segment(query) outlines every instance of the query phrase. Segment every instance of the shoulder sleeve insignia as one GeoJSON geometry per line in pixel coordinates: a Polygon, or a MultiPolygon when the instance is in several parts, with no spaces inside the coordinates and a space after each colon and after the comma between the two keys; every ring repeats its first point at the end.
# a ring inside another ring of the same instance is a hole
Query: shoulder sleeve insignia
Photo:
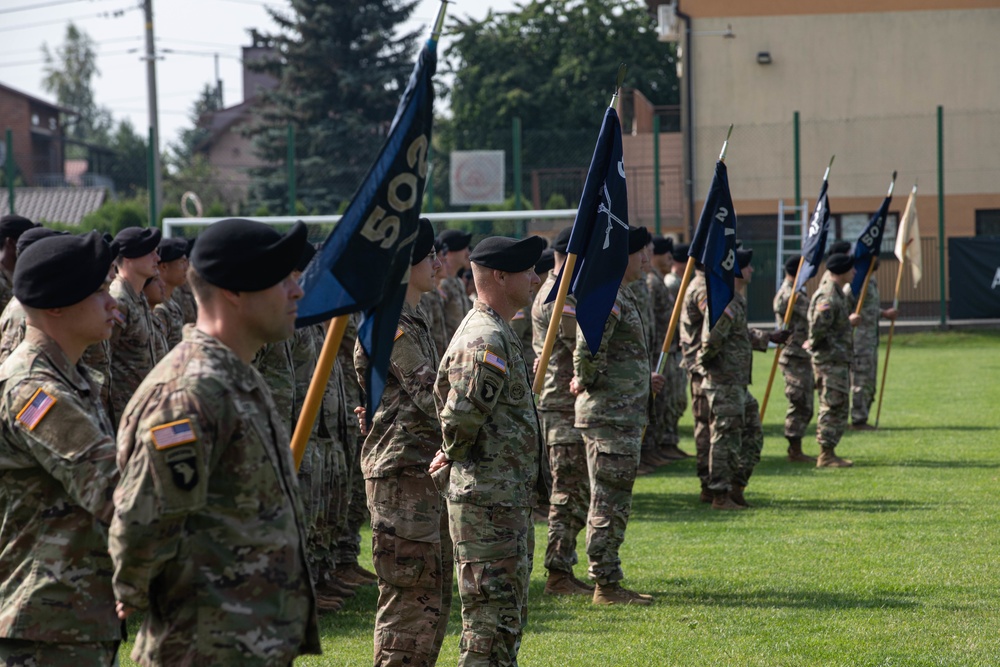
{"type": "Polygon", "coordinates": [[[525,313],[523,308],[516,313],[512,319],[512,321],[523,320],[525,317],[525,313]]]}
{"type": "Polygon", "coordinates": [[[41,388],[39,388],[28,402],[17,415],[16,419],[29,430],[33,430],[56,402],[56,399],[41,388]]]}
{"type": "Polygon", "coordinates": [[[125,326],[126,322],[126,319],[123,313],[116,307],[113,311],[113,315],[116,322],[121,326],[125,326]]]}
{"type": "Polygon", "coordinates": [[[612,308],[611,312],[614,316],[619,317],[620,317],[621,313],[621,309],[619,305],[615,303],[612,308]]]}
{"type": "Polygon", "coordinates": [[[154,427],[150,430],[153,443],[157,450],[167,449],[175,446],[195,441],[196,437],[190,420],[186,419],[169,423],[154,427]]]}
{"type": "Polygon", "coordinates": [[[397,327],[394,338],[394,342],[404,335],[404,331],[401,327],[397,327]]]}
{"type": "Polygon", "coordinates": [[[576,306],[566,304],[563,308],[563,316],[569,316],[576,317],[576,306]]]}
{"type": "Polygon", "coordinates": [[[821,301],[817,303],[817,311],[823,311],[830,310],[831,306],[830,302],[826,301],[821,301]]]}
{"type": "Polygon", "coordinates": [[[706,297],[699,301],[698,306],[699,310],[705,311],[704,310],[706,309],[708,300],[707,297],[706,297]]]}
{"type": "Polygon", "coordinates": [[[732,319],[736,319],[734,313],[730,307],[731,306],[727,306],[724,310],[725,314],[732,319]]]}
{"type": "Polygon", "coordinates": [[[487,364],[492,366],[504,373],[506,373],[506,361],[488,350],[484,352],[482,361],[487,364]]]}

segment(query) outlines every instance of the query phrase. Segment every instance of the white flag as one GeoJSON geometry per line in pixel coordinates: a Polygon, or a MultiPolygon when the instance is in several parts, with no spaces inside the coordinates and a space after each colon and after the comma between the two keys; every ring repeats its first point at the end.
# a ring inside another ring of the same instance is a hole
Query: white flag
{"type": "Polygon", "coordinates": [[[898,228],[897,233],[894,253],[901,264],[905,262],[910,265],[914,288],[918,284],[922,276],[922,254],[916,203],[916,187],[915,185],[909,196],[907,204],[898,228]]]}

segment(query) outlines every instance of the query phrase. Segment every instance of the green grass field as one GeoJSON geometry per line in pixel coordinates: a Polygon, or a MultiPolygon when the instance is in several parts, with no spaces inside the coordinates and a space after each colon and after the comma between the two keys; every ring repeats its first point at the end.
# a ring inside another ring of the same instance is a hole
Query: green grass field
{"type": "MultiPolygon", "coordinates": [[[[1000,525],[998,514],[1000,457],[1000,332],[896,335],[879,432],[846,434],[837,452],[856,461],[852,470],[822,470],[787,462],[781,426],[785,405],[779,372],[766,418],[764,455],[746,493],[755,509],[737,513],[712,512],[698,501],[693,459],[662,468],[636,482],[633,514],[622,553],[627,586],[657,595],[653,607],[595,607],[586,599],[543,596],[545,525],[536,523],[536,565],[530,588],[530,613],[519,661],[523,667],[690,666],[766,665],[957,666],[1000,666],[1000,525]]],[[[325,655],[301,658],[296,665],[369,666],[376,590],[367,587],[338,614],[321,618],[325,655]]],[[[439,664],[456,664],[460,620],[457,597],[439,664]]],[[[760,354],[755,357],[755,396],[762,400],[772,356],[760,354]]],[[[693,452],[690,413],[683,422],[682,447],[693,452]]],[[[578,575],[584,574],[586,559],[581,542],[578,575]]],[[[808,437],[804,449],[816,455],[815,437],[808,437]]],[[[367,533],[362,562],[370,557],[367,533]]]]}

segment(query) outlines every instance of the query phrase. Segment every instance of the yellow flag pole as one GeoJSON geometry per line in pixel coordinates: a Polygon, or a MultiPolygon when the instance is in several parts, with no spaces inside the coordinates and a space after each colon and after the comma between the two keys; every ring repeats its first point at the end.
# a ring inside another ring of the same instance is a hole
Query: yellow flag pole
{"type": "Polygon", "coordinates": [[[560,272],[560,282],[542,352],[541,352],[532,390],[534,394],[539,395],[544,384],[544,378],[557,335],[573,272],[577,258],[577,254],[569,254],[560,272]]]}
{"type": "MultiPolygon", "coordinates": [[[[765,393],[760,410],[760,419],[763,420],[768,403],[770,394],[783,347],[783,345],[777,345],[765,393]]],[[[786,310],[783,321],[783,329],[788,329],[797,299],[798,293],[794,286],[798,284],[799,277],[804,261],[804,256],[801,256],[799,261],[795,276],[792,284],[793,288],[786,310]]]]}
{"type": "Polygon", "coordinates": [[[302,407],[291,442],[291,448],[296,470],[300,467],[319,409],[332,369],[348,323],[348,314],[334,318],[329,324],[323,346],[302,407]]]}

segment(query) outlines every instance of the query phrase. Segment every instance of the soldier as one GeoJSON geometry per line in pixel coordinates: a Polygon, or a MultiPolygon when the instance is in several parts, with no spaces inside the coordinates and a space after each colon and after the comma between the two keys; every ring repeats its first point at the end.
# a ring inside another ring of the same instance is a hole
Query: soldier
{"type": "MultiPolygon", "coordinates": [[[[669,274],[670,257],[669,252],[672,248],[672,240],[661,237],[654,237],[647,252],[651,258],[645,276],[645,282],[651,300],[650,355],[650,365],[654,370],[657,366],[671,316],[673,299],[664,281],[664,267],[669,274]]],[[[650,399],[649,421],[642,446],[643,450],[640,460],[653,467],[664,465],[680,457],[670,454],[665,451],[668,446],[676,449],[676,441],[668,442],[666,418],[666,406],[670,398],[670,387],[665,385],[665,390],[656,394],[650,399]]]]}
{"type": "MultiPolygon", "coordinates": [[[[785,395],[789,404],[784,421],[784,434],[789,444],[787,451],[788,461],[802,463],[815,463],[816,459],[802,452],[802,438],[814,412],[813,404],[814,382],[811,356],[804,346],[808,339],[809,329],[808,316],[809,302],[804,284],[796,299],[788,329],[791,333],[781,352],[779,360],[785,383],[785,395]]],[[[783,321],[793,292],[794,282],[801,258],[793,255],[784,264],[785,277],[773,301],[773,310],[779,321],[783,321]]]]}
{"type": "MultiPolygon", "coordinates": [[[[441,443],[441,431],[433,396],[438,358],[428,326],[417,307],[421,294],[433,290],[433,277],[440,265],[433,250],[434,234],[430,221],[421,219],[411,258],[410,277],[390,359],[385,388],[362,448],[362,465],[372,526],[372,557],[380,591],[374,631],[374,665],[381,667],[410,665],[427,667],[435,665],[444,636],[451,604],[453,557],[444,503],[427,470],[441,443]]],[[[370,362],[359,342],[355,348],[355,365],[362,380],[370,362]]],[[[363,407],[357,410],[363,431],[365,418],[363,407]]]]}
{"type": "Polygon", "coordinates": [[[111,359],[111,372],[114,378],[111,388],[112,413],[116,418],[123,413],[126,404],[139,385],[158,360],[154,347],[152,312],[142,291],[146,281],[157,274],[159,258],[157,249],[161,236],[159,229],[130,227],[118,233],[114,240],[118,246],[119,254],[115,261],[119,273],[111,285],[111,292],[116,300],[119,313],[116,326],[110,341],[111,359]]]}
{"type": "Polygon", "coordinates": [[[249,363],[260,346],[292,336],[301,289],[290,276],[306,242],[306,225],[298,222],[285,237],[263,223],[227,218],[204,230],[192,255],[188,278],[198,299],[198,323],[184,331],[184,338],[143,382],[122,416],[118,438],[118,460],[122,478],[115,492],[115,513],[109,534],[118,614],[123,619],[137,609],[146,613],[132,653],[132,659],[144,666],[189,664],[290,665],[298,654],[320,652],[315,606],[306,553],[303,513],[285,423],[278,415],[267,384],[249,363]]]}
{"type": "Polygon", "coordinates": [[[447,252],[446,247],[439,240],[435,240],[434,245],[438,260],[441,267],[434,277],[434,289],[421,295],[420,308],[423,312],[423,317],[430,329],[439,358],[443,355],[448,345],[450,338],[447,331],[445,319],[444,300],[440,285],[444,277],[447,262],[446,258],[447,252]]]}
{"type": "Polygon", "coordinates": [[[697,360],[704,371],[703,389],[707,398],[710,412],[711,443],[709,453],[709,472],[708,491],[713,494],[712,510],[740,510],[749,507],[744,497],[744,490],[760,457],[763,441],[758,402],[747,390],[752,381],[752,350],[766,351],[769,342],[782,343],[792,333],[786,330],[769,333],[747,327],[746,288],[752,277],[752,249],[736,249],[737,272],[734,296],[714,326],[710,328],[708,318],[703,321],[701,349],[697,360]]]}
{"type": "MultiPolygon", "coordinates": [[[[879,264],[879,257],[872,257],[873,267],[867,285],[864,302],[860,311],[861,321],[854,330],[853,339],[853,355],[851,367],[851,431],[872,431],[876,428],[868,422],[870,408],[875,396],[877,376],[879,337],[879,317],[895,320],[898,312],[893,308],[881,308],[876,272],[879,264]]],[[[850,283],[846,289],[852,312],[856,309],[857,298],[852,294],[850,283]]]]}
{"type": "Polygon", "coordinates": [[[183,309],[181,303],[174,298],[177,289],[186,284],[186,276],[188,265],[187,254],[187,241],[178,238],[162,239],[158,247],[159,260],[158,271],[164,285],[165,298],[163,302],[154,307],[154,316],[158,317],[166,326],[168,351],[181,341],[183,327],[185,322],[183,309]]]}
{"type": "MultiPolygon", "coordinates": [[[[685,293],[681,313],[679,333],[679,342],[682,355],[681,363],[688,376],[690,385],[692,414],[694,421],[693,433],[696,447],[696,472],[700,482],[700,502],[712,504],[714,497],[709,488],[709,455],[711,446],[710,407],[703,386],[705,372],[701,365],[699,357],[702,343],[702,332],[707,306],[707,289],[703,267],[696,262],[694,274],[685,293]]],[[[674,249],[686,256],[689,246],[683,245],[674,249]]]]}
{"type": "Polygon", "coordinates": [[[441,290],[444,300],[445,320],[447,333],[449,341],[469,309],[471,304],[466,293],[466,284],[457,274],[464,269],[471,270],[469,244],[473,234],[455,229],[446,229],[439,233],[438,238],[447,249],[448,270],[441,282],[441,290]]]}
{"type": "Polygon", "coordinates": [[[653,597],[626,589],[619,584],[624,577],[619,556],[631,510],[632,490],[639,462],[642,430],[646,422],[649,392],[663,390],[664,377],[651,371],[644,318],[628,285],[643,278],[643,266],[649,261],[645,249],[651,237],[645,228],[630,227],[628,238],[628,264],[613,308],[606,322],[600,347],[596,355],[592,354],[579,327],[574,355],[574,376],[570,383],[570,390],[576,397],[575,405],[576,425],[580,429],[586,446],[591,492],[586,541],[590,576],[596,583],[592,599],[595,604],[627,604],[650,605],[653,597]]]}
{"type": "Polygon", "coordinates": [[[98,232],[80,236],[61,236],[38,241],[21,256],[13,274],[13,291],[27,316],[26,338],[0,368],[0,571],[0,664],[25,667],[37,665],[81,667],[116,664],[122,629],[114,611],[107,527],[114,512],[110,497],[118,478],[113,427],[100,402],[98,380],[79,361],[86,347],[108,338],[114,325],[114,301],[109,292],[112,253],[98,232]]]}
{"type": "Polygon", "coordinates": [[[168,344],[168,337],[170,330],[170,323],[162,308],[159,315],[156,311],[157,307],[163,305],[165,298],[165,286],[160,276],[156,275],[147,279],[141,294],[146,298],[147,303],[153,312],[152,322],[153,326],[151,332],[154,354],[154,358],[159,359],[163,357],[169,349],[168,344]]]}
{"type": "MultiPolygon", "coordinates": [[[[670,345],[665,367],[665,387],[662,393],[665,402],[661,413],[663,438],[663,445],[660,452],[665,459],[684,459],[692,456],[679,447],[678,423],[687,408],[688,379],[687,374],[682,365],[682,356],[680,346],[680,329],[679,325],[670,345]]],[[[668,291],[667,310],[668,326],[675,306],[687,260],[688,245],[682,244],[675,246],[670,242],[670,249],[665,253],[654,257],[653,262],[664,275],[663,281],[668,291]]],[[[660,344],[662,350],[662,338],[660,344]]]]}
{"type": "MultiPolygon", "coordinates": [[[[193,324],[197,318],[197,305],[189,283],[186,280],[186,276],[183,284],[176,288],[173,294],[173,300],[177,302],[181,307],[185,324],[193,324]]],[[[186,243],[185,257],[189,258],[196,237],[187,240],[183,239],[177,239],[186,243]]]]}
{"type": "Polygon", "coordinates": [[[446,497],[451,539],[454,544],[463,620],[459,666],[515,666],[527,614],[527,598],[533,551],[533,530],[529,516],[537,497],[543,446],[527,370],[518,340],[508,323],[516,312],[530,303],[532,288],[539,283],[533,268],[544,246],[544,240],[535,236],[520,240],[494,236],[480,242],[471,257],[479,297],[456,332],[439,367],[435,387],[435,400],[444,440],[429,469],[446,497]]]}
{"type": "Polygon", "coordinates": [[[816,467],[851,467],[853,462],[835,455],[835,450],[847,425],[850,384],[849,376],[852,353],[852,327],[857,327],[861,316],[850,311],[848,300],[843,291],[855,274],[853,256],[835,252],[827,258],[825,272],[818,288],[812,297],[808,311],[809,327],[808,344],[812,359],[820,406],[817,421],[817,439],[821,452],[816,462],[816,467]]]}
{"type": "MultiPolygon", "coordinates": [[[[526,363],[529,370],[529,380],[533,386],[537,355],[532,345],[533,337],[532,307],[530,304],[516,313],[510,323],[511,327],[520,340],[526,363]]],[[[552,249],[545,248],[534,268],[536,274],[539,278],[540,283],[544,283],[547,276],[554,264],[554,254],[552,249]]],[[[532,303],[535,299],[536,292],[532,292],[532,303]]]]}
{"type": "MultiPolygon", "coordinates": [[[[576,301],[572,295],[567,295],[553,349],[550,355],[541,392],[538,399],[538,410],[552,477],[552,490],[549,501],[548,538],[544,564],[548,572],[544,593],[552,595],[593,595],[593,587],[575,577],[572,569],[577,562],[576,548],[578,535],[585,526],[590,497],[590,491],[585,444],[579,431],[575,426],[575,398],[569,391],[569,383],[573,376],[573,355],[576,345],[576,301]]],[[[565,263],[568,243],[572,228],[567,226],[558,235],[553,243],[554,265],[550,274],[538,289],[531,309],[533,345],[536,356],[541,356],[555,305],[546,301],[565,263]]]]}
{"type": "Polygon", "coordinates": [[[11,214],[0,217],[0,312],[13,297],[12,286],[12,276],[15,269],[17,257],[16,246],[18,240],[22,233],[35,227],[30,219],[18,215],[11,214]]]}

